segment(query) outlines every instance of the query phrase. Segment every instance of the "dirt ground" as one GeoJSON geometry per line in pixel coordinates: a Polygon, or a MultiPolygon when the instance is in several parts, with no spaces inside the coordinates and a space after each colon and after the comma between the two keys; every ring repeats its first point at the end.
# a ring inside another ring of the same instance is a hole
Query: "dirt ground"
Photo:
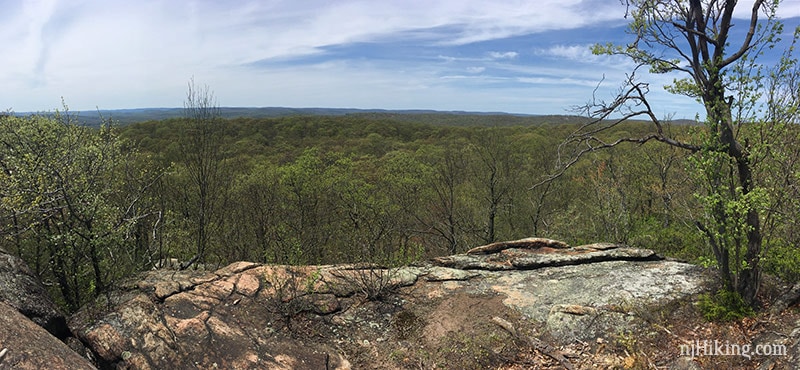
{"type": "MultiPolygon", "coordinates": [[[[319,328],[333,335],[354,369],[563,369],[564,365],[525,338],[536,338],[547,343],[549,338],[542,334],[542,325],[530,322],[502,303],[503,296],[485,297],[456,292],[441,295],[421,284],[405,288],[384,300],[358,303],[344,313],[323,319],[319,328]],[[519,336],[514,336],[494,319],[499,318],[513,325],[519,336]]],[[[756,369],[763,365],[768,369],[781,369],[790,366],[788,356],[777,357],[755,356],[702,356],[681,358],[681,346],[704,340],[745,344],[755,340],[764,343],[780,343],[795,328],[800,317],[797,305],[772,318],[765,314],[729,323],[712,323],[704,319],[691,298],[665,307],[618,308],[640,319],[641,325],[629,333],[611,333],[592,342],[577,342],[555,348],[575,369],[661,369],[669,367],[683,369],[701,368],[706,369],[756,369]]],[[[775,291],[767,291],[761,299],[770,300],[775,291]]],[[[330,340],[330,335],[320,334],[330,340]]]]}

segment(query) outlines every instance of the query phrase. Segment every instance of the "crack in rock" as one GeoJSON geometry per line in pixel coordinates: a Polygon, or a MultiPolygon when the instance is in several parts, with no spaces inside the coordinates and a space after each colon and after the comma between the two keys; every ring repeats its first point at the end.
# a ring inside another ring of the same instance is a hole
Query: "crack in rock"
{"type": "Polygon", "coordinates": [[[484,270],[489,271],[524,270],[612,261],[648,261],[664,259],[649,249],[632,248],[621,244],[605,243],[599,243],[570,247],[566,243],[550,239],[538,238],[528,238],[514,241],[494,243],[471,249],[467,253],[435,258],[432,261],[435,265],[462,270],[484,270]]]}

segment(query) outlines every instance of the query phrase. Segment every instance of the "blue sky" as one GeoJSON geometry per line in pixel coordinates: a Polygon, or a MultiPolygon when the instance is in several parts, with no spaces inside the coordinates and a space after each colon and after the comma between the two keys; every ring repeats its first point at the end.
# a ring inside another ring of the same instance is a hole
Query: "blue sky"
{"type": "MultiPolygon", "coordinates": [[[[460,110],[539,114],[569,114],[572,107],[588,102],[597,83],[603,80],[597,95],[610,98],[632,65],[624,59],[590,55],[589,46],[596,42],[625,41],[625,7],[616,0],[480,0],[326,0],[198,1],[149,0],[127,1],[103,0],[0,0],[0,44],[4,48],[0,61],[0,110],[45,111],[60,107],[62,96],[72,110],[84,110],[182,106],[189,78],[211,87],[220,106],[255,106],[460,110]]],[[[658,114],[691,119],[699,108],[692,100],[668,95],[659,88],[672,80],[672,76],[645,76],[654,86],[652,96],[658,114]]],[[[791,29],[800,23],[800,0],[784,0],[780,14],[791,29]]],[[[746,17],[751,2],[742,0],[738,14],[746,17]]]]}

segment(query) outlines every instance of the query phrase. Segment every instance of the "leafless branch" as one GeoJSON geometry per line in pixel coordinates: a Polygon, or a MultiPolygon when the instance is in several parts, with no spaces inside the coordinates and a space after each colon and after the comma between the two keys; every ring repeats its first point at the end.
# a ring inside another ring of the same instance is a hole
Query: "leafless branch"
{"type": "MultiPolygon", "coordinates": [[[[741,58],[745,53],[753,47],[753,43],[752,41],[757,28],[759,11],[764,4],[764,0],[758,0],[754,2],[751,12],[750,23],[747,34],[738,51],[727,58],[721,63],[721,67],[726,66],[741,58]]],[[[723,20],[724,24],[730,24],[730,20],[732,16],[733,9],[736,3],[737,2],[730,2],[728,7],[726,8],[723,20]]],[[[719,38],[727,38],[727,28],[723,28],[725,34],[719,38]]]]}
{"type": "Polygon", "coordinates": [[[578,108],[592,119],[586,123],[581,125],[574,131],[558,146],[555,172],[540,182],[534,185],[532,189],[559,178],[585,155],[600,150],[612,148],[624,143],[629,143],[642,145],[650,141],[658,141],[679,148],[694,152],[700,150],[699,146],[670,137],[664,130],[664,124],[655,114],[647,98],[649,87],[646,83],[636,81],[635,70],[626,80],[619,93],[611,103],[598,102],[593,93],[593,102],[578,108]],[[638,118],[651,122],[655,131],[642,136],[617,138],[610,141],[599,136],[621,124],[638,118]]]}

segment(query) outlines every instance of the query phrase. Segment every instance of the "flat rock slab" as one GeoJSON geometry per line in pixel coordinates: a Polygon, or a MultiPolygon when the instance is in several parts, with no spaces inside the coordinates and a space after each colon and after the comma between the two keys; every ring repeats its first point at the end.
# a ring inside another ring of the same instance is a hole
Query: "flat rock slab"
{"type": "Polygon", "coordinates": [[[613,243],[598,243],[571,247],[562,242],[541,238],[529,238],[507,242],[499,242],[475,248],[464,254],[436,258],[432,260],[433,265],[477,273],[479,277],[471,279],[469,284],[460,284],[471,294],[501,294],[505,305],[519,312],[526,318],[544,325],[544,329],[561,345],[577,340],[591,340],[636,324],[626,309],[633,307],[643,309],[686,297],[702,291],[709,281],[702,268],[688,264],[665,260],[649,249],[633,248],[613,243]]]}
{"type": "Polygon", "coordinates": [[[624,327],[629,324],[628,310],[653,307],[701,292],[710,280],[701,267],[678,262],[662,261],[612,261],[517,271],[483,272],[483,279],[475,279],[476,285],[471,288],[478,292],[492,291],[505,296],[503,303],[515,309],[531,320],[546,324],[546,328],[554,338],[565,343],[576,339],[585,340],[596,338],[624,327]]]}
{"type": "Polygon", "coordinates": [[[496,242],[470,249],[466,254],[470,255],[493,254],[509,248],[531,249],[548,248],[557,248],[559,249],[568,248],[567,244],[563,242],[551,239],[533,237],[535,238],[528,238],[511,241],[496,242]]]}
{"type": "Polygon", "coordinates": [[[497,271],[506,270],[524,270],[555,266],[574,265],[616,260],[637,261],[657,260],[663,259],[650,249],[631,248],[620,244],[600,243],[573,247],[569,247],[564,243],[547,239],[532,238],[511,242],[495,243],[473,249],[464,254],[436,258],[431,261],[437,265],[456,269],[497,271]]]}

